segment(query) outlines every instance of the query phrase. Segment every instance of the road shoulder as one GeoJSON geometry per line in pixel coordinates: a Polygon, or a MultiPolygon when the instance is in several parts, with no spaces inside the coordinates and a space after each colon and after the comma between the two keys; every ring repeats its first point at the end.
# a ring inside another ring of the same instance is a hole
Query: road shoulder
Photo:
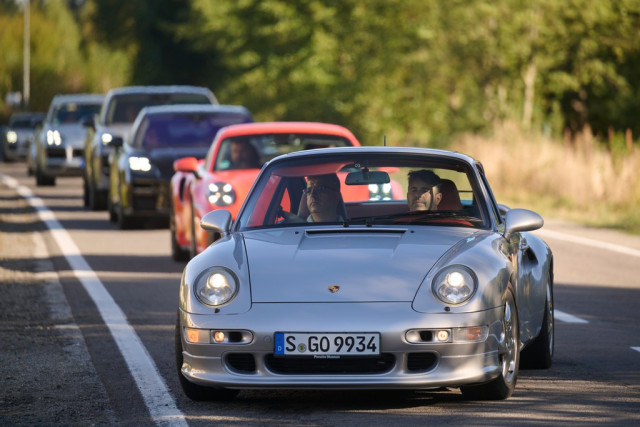
{"type": "Polygon", "coordinates": [[[2,345],[0,356],[0,376],[3,385],[0,389],[0,417],[5,425],[55,424],[60,425],[111,425],[118,424],[105,390],[96,373],[81,333],[73,318],[62,287],[54,270],[41,234],[33,230],[38,228],[36,215],[28,205],[15,191],[0,184],[0,296],[0,330],[2,345]]]}

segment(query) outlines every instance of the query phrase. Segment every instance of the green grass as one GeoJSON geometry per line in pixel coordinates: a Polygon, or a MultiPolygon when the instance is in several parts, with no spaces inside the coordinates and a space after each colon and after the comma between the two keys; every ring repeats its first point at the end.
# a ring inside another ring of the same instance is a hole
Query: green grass
{"type": "Polygon", "coordinates": [[[495,131],[494,137],[464,136],[454,143],[452,149],[471,155],[483,163],[489,181],[499,202],[509,206],[532,209],[544,216],[569,220],[593,227],[612,228],[640,235],[640,148],[636,145],[616,146],[615,150],[587,134],[581,135],[571,142],[554,140],[538,135],[525,134],[514,126],[505,126],[495,131]]]}

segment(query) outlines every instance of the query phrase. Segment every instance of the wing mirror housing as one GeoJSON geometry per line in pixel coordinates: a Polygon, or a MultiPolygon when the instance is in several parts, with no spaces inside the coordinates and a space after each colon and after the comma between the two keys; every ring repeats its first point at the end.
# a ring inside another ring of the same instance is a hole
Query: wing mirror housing
{"type": "Polygon", "coordinates": [[[93,115],[87,115],[81,119],[81,123],[83,127],[95,129],[95,120],[93,115]]]}
{"type": "Polygon", "coordinates": [[[113,136],[111,140],[109,141],[107,145],[115,148],[119,148],[123,146],[124,145],[124,141],[122,137],[118,136],[113,136]]]}
{"type": "Polygon", "coordinates": [[[204,215],[200,222],[201,227],[205,230],[213,232],[218,233],[222,236],[228,235],[230,232],[232,222],[232,218],[231,214],[228,210],[224,209],[218,209],[211,211],[204,215]]]}
{"type": "Polygon", "coordinates": [[[544,222],[543,218],[535,212],[525,209],[509,209],[505,214],[505,228],[504,237],[508,240],[514,232],[531,231],[539,229],[543,226],[544,222]]]}
{"type": "Polygon", "coordinates": [[[174,161],[173,166],[174,171],[179,172],[193,173],[196,174],[199,166],[199,161],[194,157],[184,157],[174,161]]]}

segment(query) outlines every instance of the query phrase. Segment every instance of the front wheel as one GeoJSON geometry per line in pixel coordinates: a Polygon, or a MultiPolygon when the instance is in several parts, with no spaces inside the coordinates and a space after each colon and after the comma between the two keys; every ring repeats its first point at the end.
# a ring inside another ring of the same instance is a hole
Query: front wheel
{"type": "Polygon", "coordinates": [[[504,400],[511,396],[515,388],[518,374],[520,357],[519,352],[519,323],[517,310],[511,289],[509,289],[506,296],[503,319],[503,335],[499,351],[499,359],[501,367],[501,371],[498,377],[485,384],[465,386],[461,387],[462,394],[466,399],[473,400],[504,400]]]}
{"type": "Polygon", "coordinates": [[[554,351],[554,314],[553,291],[550,273],[547,277],[545,309],[540,332],[538,336],[522,351],[521,366],[524,369],[546,369],[551,368],[554,351]]]}
{"type": "Polygon", "coordinates": [[[36,185],[39,186],[54,186],[55,184],[55,177],[50,177],[46,175],[37,167],[36,168],[36,185]]]}
{"type": "Polygon", "coordinates": [[[185,395],[190,399],[196,401],[215,401],[230,400],[234,398],[239,394],[239,390],[207,387],[198,385],[191,382],[184,376],[181,370],[183,363],[183,354],[180,319],[178,314],[175,327],[174,343],[176,367],[181,387],[185,395]]]}
{"type": "Polygon", "coordinates": [[[189,260],[190,252],[182,248],[177,241],[175,219],[175,211],[172,203],[169,222],[171,245],[171,249],[172,259],[176,261],[185,261],[189,260]]]}
{"type": "Polygon", "coordinates": [[[117,212],[116,217],[117,215],[117,222],[120,230],[124,230],[134,228],[136,224],[136,220],[134,217],[130,216],[125,213],[122,201],[122,196],[119,203],[116,206],[117,212]]]}
{"type": "Polygon", "coordinates": [[[192,202],[191,204],[191,235],[189,253],[189,257],[191,258],[195,257],[198,253],[197,248],[196,226],[200,226],[195,224],[195,212],[194,207],[192,202]]]}

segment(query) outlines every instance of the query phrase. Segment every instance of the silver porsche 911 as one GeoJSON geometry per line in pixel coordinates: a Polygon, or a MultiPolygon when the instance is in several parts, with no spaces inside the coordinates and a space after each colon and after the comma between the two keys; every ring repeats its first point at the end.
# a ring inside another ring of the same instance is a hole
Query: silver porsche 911
{"type": "Polygon", "coordinates": [[[302,151],[277,157],[264,166],[234,223],[226,210],[212,211],[201,220],[202,227],[223,236],[187,264],[182,277],[176,332],[176,360],[181,385],[188,398],[199,400],[233,398],[241,389],[402,389],[459,388],[467,399],[506,399],[513,393],[520,367],[549,368],[554,350],[553,255],[543,240],[527,232],[542,227],[543,219],[531,210],[506,208],[495,201],[481,163],[463,154],[441,150],[399,147],[348,147],[302,151]]]}

